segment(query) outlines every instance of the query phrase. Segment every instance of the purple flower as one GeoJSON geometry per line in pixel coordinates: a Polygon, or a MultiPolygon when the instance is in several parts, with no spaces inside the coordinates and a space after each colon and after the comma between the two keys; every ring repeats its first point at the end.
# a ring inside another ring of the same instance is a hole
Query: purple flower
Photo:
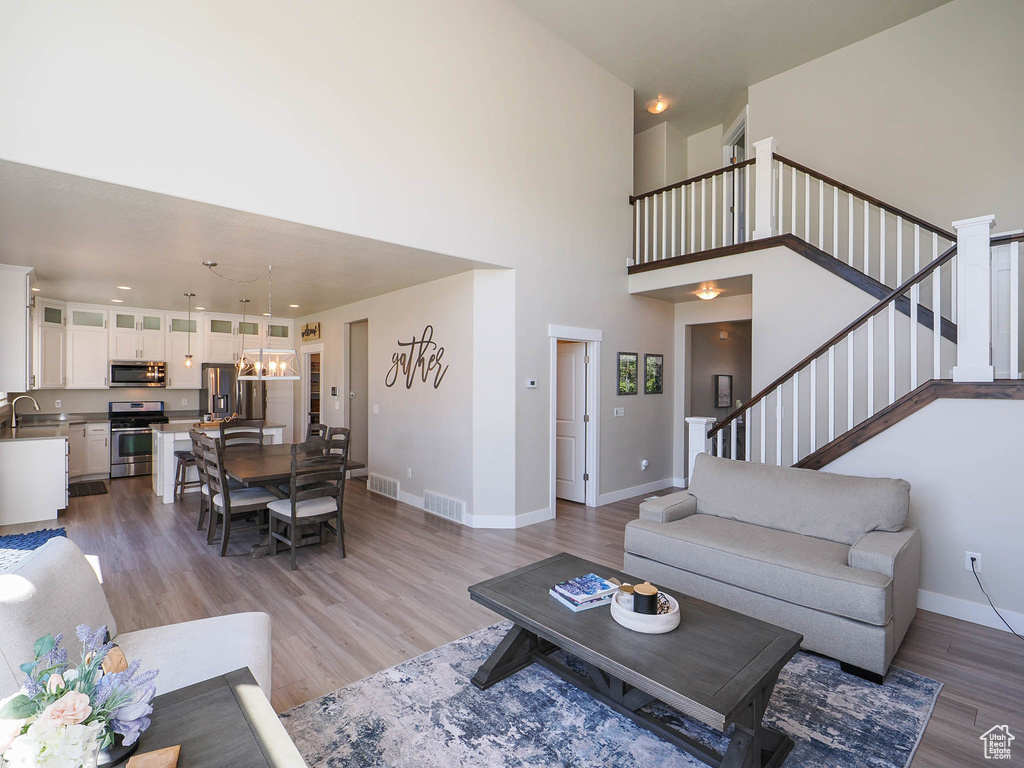
{"type": "Polygon", "coordinates": [[[155,694],[155,686],[150,685],[147,689],[137,689],[131,699],[112,713],[110,724],[114,732],[123,736],[123,745],[128,746],[135,743],[141,733],[149,727],[151,721],[149,717],[153,710],[151,702],[155,694]]]}

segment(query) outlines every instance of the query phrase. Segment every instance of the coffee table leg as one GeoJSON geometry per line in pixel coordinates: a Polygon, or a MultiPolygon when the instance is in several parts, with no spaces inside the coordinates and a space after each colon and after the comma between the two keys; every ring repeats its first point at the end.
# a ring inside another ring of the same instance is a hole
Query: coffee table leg
{"type": "Polygon", "coordinates": [[[533,663],[533,653],[538,647],[537,635],[516,624],[505,636],[486,661],[477,671],[472,679],[473,684],[482,691],[533,663]]]}
{"type": "Polygon", "coordinates": [[[721,763],[721,768],[776,768],[781,765],[793,747],[793,741],[789,736],[779,731],[764,726],[762,722],[776,679],[772,679],[768,685],[760,691],[755,693],[748,705],[746,714],[742,721],[737,722],[735,730],[721,763]]]}

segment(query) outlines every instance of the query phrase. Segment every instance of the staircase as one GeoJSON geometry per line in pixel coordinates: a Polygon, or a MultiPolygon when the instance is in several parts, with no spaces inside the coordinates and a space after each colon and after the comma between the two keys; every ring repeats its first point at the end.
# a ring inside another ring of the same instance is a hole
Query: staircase
{"type": "Polygon", "coordinates": [[[755,159],[634,197],[634,253],[627,270],[632,273],[725,256],[771,245],[785,245],[870,293],[878,302],[729,415],[702,434],[711,420],[691,419],[691,455],[702,448],[724,458],[818,469],[939,397],[1024,398],[1020,368],[1019,249],[1024,233],[990,237],[991,216],[957,223],[956,235],[776,153],[773,139],[756,143],[755,159]]]}

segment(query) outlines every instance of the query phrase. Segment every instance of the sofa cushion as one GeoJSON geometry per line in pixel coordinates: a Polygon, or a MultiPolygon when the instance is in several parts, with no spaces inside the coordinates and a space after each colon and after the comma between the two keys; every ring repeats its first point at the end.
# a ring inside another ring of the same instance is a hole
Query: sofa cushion
{"type": "Polygon", "coordinates": [[[111,635],[116,635],[117,627],[96,574],[79,547],[65,537],[55,537],[24,557],[12,568],[0,575],[0,663],[7,668],[7,674],[0,674],[0,699],[17,688],[25,679],[18,666],[32,659],[35,640],[45,635],[62,633],[71,658],[76,658],[82,649],[75,632],[78,625],[86,624],[95,629],[106,624],[111,635]]]}
{"type": "Polygon", "coordinates": [[[144,669],[160,669],[156,682],[157,693],[166,693],[247,666],[268,698],[271,693],[271,620],[266,613],[250,612],[203,619],[119,634],[116,639],[129,661],[140,660],[144,669]]]}
{"type": "Polygon", "coordinates": [[[625,551],[729,584],[810,608],[883,627],[891,618],[891,579],[885,575],[852,568],[847,565],[850,547],[843,544],[699,513],[671,523],[661,524],[636,520],[626,526],[625,551]]]}
{"type": "Polygon", "coordinates": [[[908,514],[910,485],[904,480],[848,476],[805,469],[785,468],[713,457],[706,454],[698,454],[688,490],[698,499],[696,512],[851,545],[871,531],[899,531],[904,527],[908,514]]]}

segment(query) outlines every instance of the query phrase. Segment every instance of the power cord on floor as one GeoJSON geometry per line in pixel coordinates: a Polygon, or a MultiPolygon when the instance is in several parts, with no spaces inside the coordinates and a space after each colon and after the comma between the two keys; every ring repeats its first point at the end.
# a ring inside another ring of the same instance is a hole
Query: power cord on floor
{"type": "Polygon", "coordinates": [[[1024,638],[1014,630],[994,605],[991,599],[983,586],[976,568],[976,564],[977,558],[971,557],[970,559],[972,572],[975,577],[980,589],[987,600],[992,609],[1011,633],[1015,635],[1019,639],[1024,640],[1024,638]]]}

